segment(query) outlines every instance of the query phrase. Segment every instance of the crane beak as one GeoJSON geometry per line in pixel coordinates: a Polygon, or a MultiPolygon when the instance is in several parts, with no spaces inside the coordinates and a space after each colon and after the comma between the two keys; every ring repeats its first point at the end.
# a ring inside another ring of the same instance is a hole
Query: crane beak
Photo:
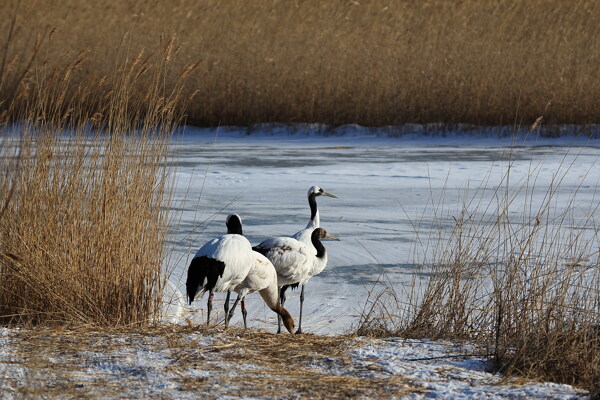
{"type": "Polygon", "coordinates": [[[328,233],[325,235],[325,239],[326,238],[334,240],[339,241],[341,240],[335,236],[328,233]]]}
{"type": "Polygon", "coordinates": [[[337,196],[327,192],[322,192],[321,195],[333,198],[338,198],[337,196]]]}

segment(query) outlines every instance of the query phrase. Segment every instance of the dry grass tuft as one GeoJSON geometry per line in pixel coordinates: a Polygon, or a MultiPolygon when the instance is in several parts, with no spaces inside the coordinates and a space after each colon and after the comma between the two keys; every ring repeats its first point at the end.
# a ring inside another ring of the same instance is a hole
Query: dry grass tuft
{"type": "MultiPolygon", "coordinates": [[[[0,317],[4,323],[66,323],[110,326],[147,323],[159,314],[165,280],[163,273],[164,244],[168,218],[166,209],[171,193],[170,171],[167,164],[171,134],[181,117],[183,80],[168,90],[163,84],[169,68],[170,49],[163,54],[130,53],[126,46],[114,51],[119,55],[110,74],[92,77],[83,85],[89,52],[83,51],[68,57],[38,59],[39,54],[49,49],[40,44],[35,49],[35,61],[21,79],[6,109],[7,113],[0,128],[0,262],[0,317]]],[[[1,82],[10,82],[15,72],[10,66],[1,77],[1,82]]]]}
{"type": "Polygon", "coordinates": [[[167,59],[178,52],[177,46],[155,44],[162,34],[176,35],[182,46],[174,72],[165,76],[165,88],[173,87],[185,65],[203,59],[184,90],[185,97],[198,93],[189,109],[189,121],[199,124],[223,124],[244,125],[260,122],[321,122],[330,124],[357,123],[365,125],[436,122],[511,125],[517,108],[524,121],[533,121],[552,99],[552,109],[545,123],[600,123],[597,100],[600,89],[600,23],[600,4],[593,0],[567,2],[559,0],[477,1],[450,2],[442,0],[410,1],[273,1],[263,2],[202,0],[158,1],[149,3],[141,0],[92,2],[65,0],[58,5],[44,0],[8,0],[0,17],[0,48],[4,48],[3,65],[14,77],[0,85],[0,102],[10,100],[21,75],[30,66],[36,41],[47,42],[52,35],[52,46],[35,58],[41,63],[46,54],[75,54],[82,49],[89,49],[89,66],[80,79],[111,74],[124,34],[132,49],[145,48],[152,52],[164,51],[167,59]]]}
{"type": "MultiPolygon", "coordinates": [[[[376,397],[396,397],[403,394],[419,392],[418,388],[408,384],[408,380],[400,376],[381,378],[350,375],[336,375],[334,371],[321,371],[310,368],[311,363],[322,359],[335,360],[335,364],[348,365],[352,362],[348,351],[357,343],[351,341],[351,336],[322,336],[309,334],[295,335],[277,335],[261,331],[252,331],[237,329],[219,330],[202,328],[196,331],[201,335],[213,335],[218,340],[212,345],[199,347],[190,353],[190,348],[181,350],[182,355],[177,362],[178,366],[206,362],[206,352],[219,352],[222,360],[235,364],[242,365],[251,363],[262,369],[245,381],[252,383],[244,389],[245,395],[252,397],[275,397],[298,396],[312,398],[346,398],[359,396],[376,397]]],[[[176,340],[181,340],[182,335],[178,335],[176,340]]],[[[182,348],[180,344],[174,347],[182,348]]]]}

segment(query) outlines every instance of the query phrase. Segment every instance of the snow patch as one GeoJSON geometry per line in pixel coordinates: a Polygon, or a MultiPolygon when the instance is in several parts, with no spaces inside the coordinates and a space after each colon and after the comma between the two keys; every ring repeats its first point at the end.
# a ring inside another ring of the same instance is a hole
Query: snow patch
{"type": "Polygon", "coordinates": [[[476,355],[474,346],[442,341],[414,340],[403,339],[389,340],[362,339],[358,339],[363,345],[351,351],[354,364],[360,365],[371,371],[373,375],[382,377],[391,376],[401,376],[426,391],[426,394],[412,394],[405,397],[407,399],[433,398],[440,399],[503,399],[507,398],[518,399],[577,399],[585,393],[567,385],[531,382],[526,384],[514,385],[506,382],[501,375],[486,372],[486,362],[482,357],[476,355]]]}

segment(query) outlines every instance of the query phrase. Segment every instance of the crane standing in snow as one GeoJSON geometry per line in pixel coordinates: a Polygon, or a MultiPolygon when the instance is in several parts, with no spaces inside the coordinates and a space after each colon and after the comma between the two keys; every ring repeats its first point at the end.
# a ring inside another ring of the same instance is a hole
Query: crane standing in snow
{"type": "MultiPolygon", "coordinates": [[[[295,233],[291,237],[311,248],[313,252],[318,251],[313,244],[312,235],[314,230],[320,227],[320,216],[316,200],[317,196],[324,196],[334,198],[338,197],[330,193],[326,192],[320,187],[315,185],[309,188],[307,195],[309,205],[311,213],[311,217],[305,228],[295,233]]],[[[305,279],[302,285],[300,296],[300,313],[298,333],[302,333],[301,327],[302,313],[304,298],[305,283],[313,276],[321,272],[325,267],[327,262],[327,258],[325,253],[325,261],[319,270],[305,279]]],[[[262,242],[253,248],[256,251],[266,254],[270,248],[275,247],[278,239],[287,239],[282,237],[268,239],[262,242]]],[[[283,280],[278,283],[280,290],[280,301],[285,302],[285,293],[288,288],[296,289],[300,283],[300,279],[290,284],[282,284],[283,280]]],[[[279,268],[285,269],[290,267],[280,260],[276,261],[267,256],[273,263],[277,270],[278,266],[274,263],[279,262],[279,268]]],[[[307,250],[303,248],[299,254],[307,250]]],[[[279,323],[279,332],[282,326],[279,323]]],[[[295,242],[290,242],[295,245],[295,242]]]]}
{"type": "Polygon", "coordinates": [[[292,317],[278,301],[274,301],[269,292],[273,291],[273,285],[265,284],[269,279],[269,272],[259,276],[252,275],[248,277],[253,269],[255,273],[268,271],[268,266],[257,269],[255,263],[265,261],[258,258],[259,254],[253,252],[249,241],[243,236],[241,216],[233,214],[227,217],[226,223],[228,230],[227,234],[211,240],[200,248],[193,259],[188,269],[186,288],[189,303],[192,303],[196,295],[202,296],[207,290],[209,294],[207,309],[207,324],[209,323],[213,299],[213,292],[228,292],[224,307],[225,311],[225,324],[227,325],[233,313],[229,314],[229,303],[230,291],[235,289],[241,284],[239,291],[240,295],[234,305],[236,305],[242,295],[252,290],[261,291],[261,295],[271,309],[277,313],[282,318],[287,329],[293,333],[294,323],[292,317]]]}
{"type": "MultiPolygon", "coordinates": [[[[335,240],[339,240],[338,238],[328,233],[322,228],[317,228],[312,231],[310,245],[293,238],[287,237],[279,237],[268,239],[253,249],[263,254],[273,263],[277,274],[278,285],[281,289],[279,299],[282,306],[285,302],[285,291],[289,286],[296,287],[301,284],[303,288],[311,277],[323,271],[327,263],[327,252],[320,240],[327,238],[335,240]]],[[[300,316],[297,334],[302,333],[302,307],[304,298],[302,289],[300,301],[300,316]]],[[[281,333],[281,321],[278,319],[278,333],[281,333]]]]}

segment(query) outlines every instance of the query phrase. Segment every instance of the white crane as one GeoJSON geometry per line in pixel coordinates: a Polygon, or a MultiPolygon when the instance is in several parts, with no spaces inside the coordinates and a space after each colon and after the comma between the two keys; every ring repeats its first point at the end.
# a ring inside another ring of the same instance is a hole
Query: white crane
{"type": "Polygon", "coordinates": [[[253,252],[255,260],[253,265],[247,276],[234,290],[238,293],[238,297],[234,303],[231,310],[227,316],[227,324],[233,315],[237,303],[241,298],[241,305],[244,327],[247,328],[245,298],[247,294],[257,291],[265,302],[272,310],[278,314],[279,318],[283,319],[284,326],[290,333],[294,334],[294,321],[289,312],[281,304],[278,296],[277,273],[272,263],[264,256],[257,252],[253,252]]]}
{"type": "MultiPolygon", "coordinates": [[[[282,307],[277,298],[277,285],[275,268],[262,255],[253,251],[249,242],[243,235],[241,216],[234,214],[226,218],[227,234],[211,240],[201,247],[196,254],[189,267],[186,283],[187,294],[190,305],[197,294],[201,296],[209,290],[209,296],[207,308],[207,324],[208,326],[214,296],[213,292],[227,292],[227,297],[224,305],[225,313],[225,326],[227,327],[238,301],[251,291],[259,291],[268,306],[282,318],[287,329],[293,333],[294,322],[289,312],[282,307]],[[229,307],[230,290],[235,290],[239,294],[230,312],[229,307]],[[266,260],[269,265],[264,265],[266,260]]],[[[245,312],[245,304],[243,303],[243,315],[245,312]]]]}
{"type": "Polygon", "coordinates": [[[207,309],[207,326],[210,320],[210,315],[212,310],[213,292],[229,292],[224,307],[226,316],[228,315],[230,290],[232,290],[246,278],[254,262],[254,257],[250,242],[243,236],[241,216],[234,214],[226,218],[227,234],[210,240],[199,249],[189,265],[186,283],[186,290],[190,305],[197,295],[202,296],[207,290],[209,294],[207,309]]]}
{"type": "MultiPolygon", "coordinates": [[[[322,228],[317,228],[312,231],[311,238],[311,244],[307,244],[294,238],[286,237],[279,237],[268,239],[252,249],[266,256],[271,262],[277,272],[278,285],[280,288],[279,299],[282,306],[285,302],[285,292],[288,287],[297,287],[300,283],[302,286],[302,290],[300,298],[300,313],[299,324],[297,334],[302,333],[301,323],[302,321],[302,310],[304,298],[304,286],[311,277],[323,271],[327,263],[327,252],[320,239],[330,238],[328,239],[339,240],[338,238],[328,233],[322,228]]],[[[281,322],[279,320],[278,333],[281,333],[281,322]]]]}
{"type": "Polygon", "coordinates": [[[320,218],[317,204],[316,197],[320,196],[324,196],[334,198],[338,197],[330,193],[326,192],[318,186],[312,186],[308,191],[307,195],[310,208],[311,212],[311,217],[305,229],[303,229],[294,234],[292,237],[293,238],[310,245],[311,243],[311,237],[312,231],[316,228],[320,227],[320,218]]]}
{"type": "MultiPolygon", "coordinates": [[[[295,234],[290,237],[310,246],[315,252],[316,250],[312,243],[312,234],[315,228],[320,227],[320,216],[316,200],[317,196],[324,196],[333,198],[337,198],[337,196],[324,191],[321,187],[315,185],[310,187],[307,193],[308,201],[311,213],[310,219],[305,228],[295,233],[295,234]]],[[[280,289],[281,287],[280,297],[285,303],[285,291],[290,287],[295,290],[298,287],[299,283],[298,282],[288,285],[283,285],[279,283],[280,289]]],[[[300,319],[298,332],[301,333],[301,325],[302,307],[304,299],[304,292],[305,286],[303,283],[302,286],[300,296],[300,319]]],[[[255,248],[264,248],[263,244],[267,243],[267,241],[280,238],[271,238],[264,241],[255,248]]],[[[325,260],[323,267],[316,273],[313,276],[319,273],[325,268],[327,261],[325,260]]]]}

